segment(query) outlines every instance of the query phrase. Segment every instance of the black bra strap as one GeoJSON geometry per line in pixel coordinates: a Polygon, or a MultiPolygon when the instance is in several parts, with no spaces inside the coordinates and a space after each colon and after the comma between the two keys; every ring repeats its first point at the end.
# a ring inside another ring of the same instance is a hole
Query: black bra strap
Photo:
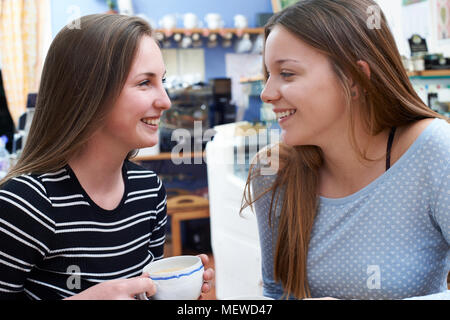
{"type": "Polygon", "coordinates": [[[396,129],[396,127],[392,127],[390,132],[387,145],[386,160],[386,172],[390,167],[390,155],[393,141],[396,129]]]}

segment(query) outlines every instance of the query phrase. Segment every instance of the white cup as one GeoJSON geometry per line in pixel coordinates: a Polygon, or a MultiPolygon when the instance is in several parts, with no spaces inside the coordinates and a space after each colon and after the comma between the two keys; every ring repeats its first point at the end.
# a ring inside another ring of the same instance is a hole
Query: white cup
{"type": "Polygon", "coordinates": [[[192,45],[193,41],[191,37],[189,36],[184,36],[182,40],[181,39],[181,44],[180,44],[182,48],[188,48],[192,45]]]}
{"type": "Polygon", "coordinates": [[[222,19],[220,14],[214,13],[209,13],[205,16],[205,20],[209,29],[213,29],[211,30],[222,28],[224,25],[224,23],[222,19]]]}
{"type": "Polygon", "coordinates": [[[134,11],[133,7],[132,0],[118,0],[117,4],[119,9],[119,13],[125,15],[134,15],[134,11]]]}
{"type": "MultiPolygon", "coordinates": [[[[176,256],[163,259],[153,262],[143,268],[143,272],[147,272],[155,284],[156,288],[156,293],[150,298],[157,300],[195,300],[199,298],[201,294],[201,288],[203,284],[203,277],[204,267],[199,256],[192,256],[186,255],[184,256],[176,256]]],[[[143,300],[147,299],[145,294],[140,294],[139,298],[143,300]]]]}
{"type": "Polygon", "coordinates": [[[239,14],[234,16],[234,24],[235,28],[240,29],[244,29],[248,27],[248,22],[247,18],[243,15],[241,14],[239,14]]]}
{"type": "Polygon", "coordinates": [[[198,27],[198,19],[196,15],[192,13],[187,13],[183,15],[184,28],[189,29],[193,29],[198,27]]]}
{"type": "Polygon", "coordinates": [[[159,22],[160,26],[164,29],[169,30],[176,28],[177,24],[177,20],[176,16],[172,14],[170,14],[163,16],[163,17],[159,22]]]}
{"type": "Polygon", "coordinates": [[[238,53],[244,53],[249,52],[252,48],[253,44],[248,33],[247,33],[242,36],[242,38],[236,44],[236,46],[235,51],[238,53]]]}

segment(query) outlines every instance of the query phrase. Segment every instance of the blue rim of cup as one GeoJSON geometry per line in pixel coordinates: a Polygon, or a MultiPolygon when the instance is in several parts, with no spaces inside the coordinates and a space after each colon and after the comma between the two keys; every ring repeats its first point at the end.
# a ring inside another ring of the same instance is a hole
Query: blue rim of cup
{"type": "Polygon", "coordinates": [[[178,278],[180,278],[184,276],[188,276],[194,273],[203,269],[204,267],[202,264],[201,266],[187,273],[184,273],[176,275],[164,277],[151,277],[152,280],[168,280],[178,278]]]}

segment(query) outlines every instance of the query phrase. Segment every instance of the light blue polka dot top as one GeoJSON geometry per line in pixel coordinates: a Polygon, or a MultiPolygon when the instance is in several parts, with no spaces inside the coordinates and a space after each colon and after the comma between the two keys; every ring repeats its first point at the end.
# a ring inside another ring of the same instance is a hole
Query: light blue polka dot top
{"type": "MultiPolygon", "coordinates": [[[[307,265],[307,275],[312,297],[333,297],[341,299],[450,299],[450,293],[447,289],[447,277],[450,267],[450,125],[444,120],[434,119],[397,162],[386,172],[364,188],[349,196],[337,199],[320,197],[318,210],[315,220],[310,241],[307,265]]],[[[262,253],[263,295],[278,299],[283,297],[282,285],[273,280],[273,255],[278,231],[277,218],[273,230],[269,227],[268,219],[271,197],[269,192],[254,203],[257,219],[262,253]]],[[[260,176],[252,182],[254,196],[271,186],[276,176],[260,176]]],[[[281,204],[274,215],[279,217],[281,204]]]]}

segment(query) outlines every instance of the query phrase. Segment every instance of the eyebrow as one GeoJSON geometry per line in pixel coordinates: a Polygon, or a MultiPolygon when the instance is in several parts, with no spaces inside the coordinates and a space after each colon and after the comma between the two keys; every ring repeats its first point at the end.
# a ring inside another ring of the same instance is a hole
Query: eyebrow
{"type": "MultiPolygon", "coordinates": [[[[303,69],[305,68],[303,63],[297,60],[289,58],[285,58],[287,59],[280,59],[275,61],[275,64],[280,65],[287,62],[291,62],[296,64],[300,66],[299,67],[303,69]]],[[[267,66],[266,64],[266,70],[269,70],[267,66]]]]}
{"type": "MultiPolygon", "coordinates": [[[[148,77],[157,77],[157,75],[153,72],[144,72],[146,73],[142,73],[136,76],[136,78],[144,75],[148,77]]],[[[166,76],[167,72],[168,71],[164,71],[163,75],[162,77],[164,78],[166,76]]]]}
{"type": "Polygon", "coordinates": [[[289,58],[287,59],[282,59],[275,61],[275,63],[280,64],[287,62],[293,62],[299,64],[301,64],[301,62],[297,60],[293,59],[289,59],[289,58]]]}

